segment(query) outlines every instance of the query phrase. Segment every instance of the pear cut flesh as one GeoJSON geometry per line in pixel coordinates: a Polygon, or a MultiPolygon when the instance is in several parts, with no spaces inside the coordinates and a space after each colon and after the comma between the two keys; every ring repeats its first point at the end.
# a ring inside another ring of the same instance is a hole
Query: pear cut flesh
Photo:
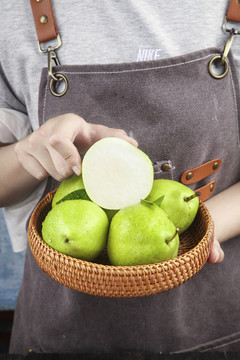
{"type": "Polygon", "coordinates": [[[142,151],[125,140],[118,138],[108,137],[100,140],[93,144],[86,153],[82,162],[82,174],[84,186],[90,199],[104,209],[109,209],[116,210],[139,203],[141,199],[145,199],[152,189],[154,174],[152,163],[148,156],[142,151]]]}

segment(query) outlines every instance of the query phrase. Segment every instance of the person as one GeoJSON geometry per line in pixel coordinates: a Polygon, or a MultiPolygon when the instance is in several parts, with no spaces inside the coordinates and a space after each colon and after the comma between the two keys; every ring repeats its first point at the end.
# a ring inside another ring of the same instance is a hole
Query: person
{"type": "Polygon", "coordinates": [[[127,1],[98,3],[92,0],[88,3],[52,1],[53,10],[62,39],[62,45],[57,51],[62,64],[58,69],[69,80],[69,89],[63,97],[54,96],[49,89],[46,56],[37,52],[36,36],[30,3],[21,0],[12,8],[5,0],[2,5],[1,20],[0,141],[1,172],[0,177],[0,204],[3,208],[14,249],[20,251],[27,246],[24,276],[16,308],[10,349],[11,353],[25,354],[29,351],[44,352],[102,352],[121,351],[172,352],[218,350],[240,350],[239,307],[236,301],[239,282],[238,253],[240,229],[239,136],[238,124],[240,53],[238,39],[234,40],[230,55],[230,71],[222,80],[216,80],[208,73],[206,64],[225,47],[227,36],[220,28],[229,3],[224,0],[204,1],[195,3],[185,0],[178,7],[174,1],[167,2],[142,0],[138,2],[127,1]],[[223,160],[220,170],[193,185],[193,189],[208,184],[211,179],[216,180],[216,191],[206,202],[215,223],[214,243],[206,266],[190,281],[166,293],[139,298],[119,299],[100,298],[80,293],[62,286],[43,273],[36,263],[27,244],[26,223],[35,205],[47,192],[73,173],[81,174],[81,156],[95,141],[108,136],[121,137],[146,152],[154,162],[167,160],[173,165],[170,173],[161,174],[179,180],[183,172],[217,158],[223,160]]]}

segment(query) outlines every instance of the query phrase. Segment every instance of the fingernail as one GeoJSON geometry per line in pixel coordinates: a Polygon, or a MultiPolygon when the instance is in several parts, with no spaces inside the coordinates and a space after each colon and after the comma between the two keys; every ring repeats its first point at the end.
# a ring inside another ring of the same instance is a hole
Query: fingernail
{"type": "Polygon", "coordinates": [[[77,175],[79,176],[81,173],[81,168],[79,166],[75,165],[72,167],[73,172],[77,175]]]}
{"type": "Polygon", "coordinates": [[[138,147],[138,142],[134,139],[130,137],[132,145],[133,145],[137,147],[138,147]]]}

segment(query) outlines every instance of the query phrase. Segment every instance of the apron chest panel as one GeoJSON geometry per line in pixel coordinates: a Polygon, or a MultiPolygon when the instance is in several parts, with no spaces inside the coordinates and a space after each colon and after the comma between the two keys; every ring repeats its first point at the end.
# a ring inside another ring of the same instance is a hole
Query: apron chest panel
{"type": "MultiPolygon", "coordinates": [[[[66,66],[59,66],[57,70],[67,76],[69,83],[69,90],[62,98],[55,97],[50,93],[47,75],[47,68],[43,70],[40,90],[39,105],[39,113],[40,125],[48,119],[64,113],[75,113],[81,116],[90,123],[97,123],[116,128],[122,128],[128,133],[132,133],[134,138],[138,141],[140,149],[147,153],[153,162],[160,162],[165,159],[170,159],[174,168],[171,172],[172,178],[179,181],[184,170],[198,166],[215,158],[221,158],[223,165],[219,172],[210,177],[210,180],[216,180],[216,193],[235,183],[240,176],[239,161],[239,135],[237,95],[233,83],[233,77],[237,77],[233,64],[227,77],[221,80],[212,79],[207,69],[210,58],[220,51],[216,49],[208,49],[185,56],[155,61],[125,64],[66,66]]],[[[194,189],[205,185],[209,182],[209,178],[190,186],[194,189]]]]}

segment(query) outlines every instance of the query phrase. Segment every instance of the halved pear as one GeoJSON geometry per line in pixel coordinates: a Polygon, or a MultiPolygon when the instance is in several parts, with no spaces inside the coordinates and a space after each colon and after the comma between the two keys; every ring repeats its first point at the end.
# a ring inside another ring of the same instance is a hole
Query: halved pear
{"type": "Polygon", "coordinates": [[[101,207],[105,209],[117,210],[125,207],[139,203],[141,199],[145,199],[150,192],[153,184],[154,174],[152,163],[148,156],[145,153],[123,139],[110,137],[101,139],[91,146],[84,156],[82,163],[82,174],[84,186],[89,198],[101,207]]]}

